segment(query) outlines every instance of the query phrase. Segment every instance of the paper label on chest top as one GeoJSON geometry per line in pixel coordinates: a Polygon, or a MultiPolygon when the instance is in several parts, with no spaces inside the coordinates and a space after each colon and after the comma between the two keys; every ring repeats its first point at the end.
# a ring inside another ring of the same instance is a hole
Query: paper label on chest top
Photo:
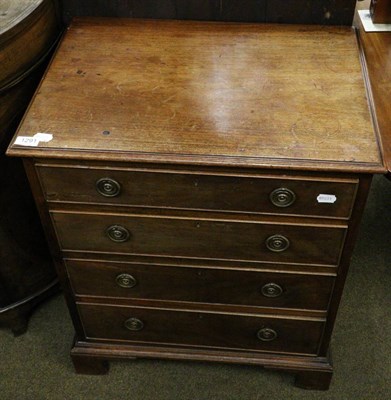
{"type": "Polygon", "coordinates": [[[14,144],[24,146],[34,147],[38,146],[40,140],[34,137],[20,136],[18,136],[15,140],[14,144]]]}
{"type": "Polygon", "coordinates": [[[331,194],[319,194],[317,198],[318,203],[328,203],[332,204],[336,202],[337,198],[335,195],[331,194]]]}
{"type": "Polygon", "coordinates": [[[52,140],[53,139],[53,135],[48,133],[44,133],[38,132],[38,133],[33,136],[34,137],[22,136],[18,136],[15,140],[14,144],[24,146],[32,147],[36,147],[38,146],[40,142],[48,142],[52,140]]]}

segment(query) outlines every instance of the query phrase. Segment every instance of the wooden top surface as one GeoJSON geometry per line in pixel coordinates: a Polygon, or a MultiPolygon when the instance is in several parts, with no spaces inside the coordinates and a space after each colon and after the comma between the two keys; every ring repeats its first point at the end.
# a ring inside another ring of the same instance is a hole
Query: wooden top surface
{"type": "Polygon", "coordinates": [[[350,28],[197,22],[108,19],[81,19],[75,21],[66,36],[18,132],[19,136],[32,136],[38,132],[51,133],[54,140],[40,143],[37,148],[11,145],[9,155],[96,159],[169,162],[220,165],[234,165],[348,171],[383,172],[380,155],[368,108],[355,34],[350,28]]]}
{"type": "Polygon", "coordinates": [[[391,173],[391,32],[365,32],[360,22],[359,24],[360,39],[364,52],[370,81],[372,90],[374,106],[380,135],[382,140],[384,161],[389,173],[391,173]]]}

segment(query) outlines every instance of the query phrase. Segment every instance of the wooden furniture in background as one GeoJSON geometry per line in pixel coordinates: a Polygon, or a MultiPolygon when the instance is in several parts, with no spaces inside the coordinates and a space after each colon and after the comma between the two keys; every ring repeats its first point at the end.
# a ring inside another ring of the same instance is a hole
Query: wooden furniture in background
{"type": "Polygon", "coordinates": [[[103,0],[63,0],[64,21],[68,24],[73,16],[92,16],[150,18],[179,19],[252,22],[264,22],[316,24],[347,25],[351,26],[353,18],[356,0],[296,0],[169,0],[113,0],[109,1],[103,0]]]}
{"type": "Polygon", "coordinates": [[[369,8],[372,19],[373,22],[379,24],[391,24],[391,1],[389,0],[371,0],[370,7],[371,8],[369,8]]]}
{"type": "Polygon", "coordinates": [[[4,153],[43,73],[61,31],[61,26],[57,4],[51,0],[37,0],[31,1],[10,0],[1,2],[0,17],[1,24],[0,33],[0,188],[0,325],[10,327],[16,335],[22,333],[27,329],[28,318],[32,310],[37,304],[56,290],[58,281],[42,230],[41,225],[21,161],[17,159],[9,159],[4,153]]]}
{"type": "Polygon", "coordinates": [[[356,24],[358,29],[360,42],[364,53],[368,72],[368,79],[370,83],[372,94],[371,99],[375,112],[376,121],[382,141],[384,161],[388,171],[387,177],[391,179],[391,57],[391,32],[366,32],[358,19],[356,24]]]}
{"type": "Polygon", "coordinates": [[[351,28],[111,19],[79,19],[69,29],[7,154],[23,158],[55,259],[76,330],[76,338],[71,354],[78,373],[106,373],[108,359],[150,357],[250,364],[295,372],[297,386],[327,390],[333,371],[329,355],[330,340],[360,219],[373,173],[384,172],[368,108],[355,34],[351,28]],[[25,146],[38,131],[53,135],[35,147],[25,146]]]}

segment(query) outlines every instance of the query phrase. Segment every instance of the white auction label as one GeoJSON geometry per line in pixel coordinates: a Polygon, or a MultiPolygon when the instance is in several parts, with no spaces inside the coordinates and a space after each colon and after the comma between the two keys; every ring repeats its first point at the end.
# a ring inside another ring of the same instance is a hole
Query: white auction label
{"type": "Polygon", "coordinates": [[[39,139],[35,138],[36,137],[18,136],[15,141],[14,144],[23,146],[36,147],[37,147],[39,143],[39,139]]]}
{"type": "Polygon", "coordinates": [[[317,198],[318,203],[331,203],[331,204],[336,202],[337,198],[335,195],[329,194],[319,194],[317,198]]]}
{"type": "Polygon", "coordinates": [[[40,142],[48,142],[52,140],[53,139],[53,135],[49,133],[44,133],[38,132],[40,133],[36,133],[33,137],[23,136],[18,136],[15,140],[14,144],[23,146],[36,147],[38,146],[40,142]]]}

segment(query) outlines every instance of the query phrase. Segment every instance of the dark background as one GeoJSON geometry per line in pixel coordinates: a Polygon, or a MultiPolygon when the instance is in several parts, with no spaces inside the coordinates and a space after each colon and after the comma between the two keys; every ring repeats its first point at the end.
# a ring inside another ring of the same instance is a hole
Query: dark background
{"type": "Polygon", "coordinates": [[[150,18],[185,19],[226,21],[255,22],[299,23],[308,24],[347,25],[352,24],[356,0],[62,0],[64,21],[68,24],[73,16],[96,16],[119,17],[150,18]]]}

